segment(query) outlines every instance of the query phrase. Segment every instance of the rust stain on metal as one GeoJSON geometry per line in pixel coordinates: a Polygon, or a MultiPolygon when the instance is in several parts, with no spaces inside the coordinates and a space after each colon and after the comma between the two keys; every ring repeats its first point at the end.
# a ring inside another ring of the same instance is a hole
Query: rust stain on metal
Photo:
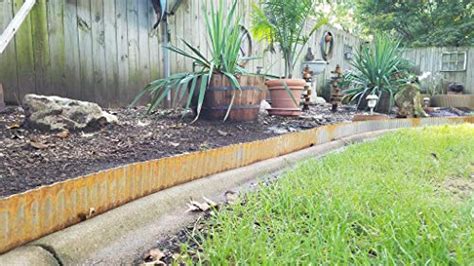
{"type": "Polygon", "coordinates": [[[425,125],[435,125],[445,123],[474,123],[474,117],[443,119],[418,119],[357,122],[326,126],[252,142],[233,145],[211,150],[203,151],[143,162],[135,163],[42,187],[5,198],[0,199],[0,254],[18,246],[69,226],[88,218],[92,209],[98,214],[102,213],[131,201],[158,191],[213,174],[249,165],[256,162],[280,156],[319,144],[347,136],[375,130],[425,125]]]}
{"type": "Polygon", "coordinates": [[[421,124],[421,118],[411,118],[410,121],[412,126],[415,127],[419,127],[421,124]]]}

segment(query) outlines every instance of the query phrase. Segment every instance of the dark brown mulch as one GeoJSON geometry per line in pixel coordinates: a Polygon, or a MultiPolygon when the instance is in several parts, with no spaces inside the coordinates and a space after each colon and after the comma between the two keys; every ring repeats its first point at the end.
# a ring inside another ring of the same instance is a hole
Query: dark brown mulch
{"type": "Polygon", "coordinates": [[[10,107],[0,113],[0,197],[16,194],[42,185],[46,185],[71,178],[133,162],[155,159],[182,153],[209,149],[232,144],[268,138],[280,134],[312,128],[323,125],[351,120],[356,111],[351,107],[342,107],[340,112],[334,114],[329,111],[330,106],[314,106],[300,118],[289,118],[262,116],[254,123],[238,123],[201,121],[191,124],[191,116],[181,120],[180,112],[162,111],[146,117],[143,108],[107,110],[119,117],[120,125],[106,127],[96,132],[72,132],[68,134],[46,133],[21,127],[25,116],[19,107],[10,107]]]}

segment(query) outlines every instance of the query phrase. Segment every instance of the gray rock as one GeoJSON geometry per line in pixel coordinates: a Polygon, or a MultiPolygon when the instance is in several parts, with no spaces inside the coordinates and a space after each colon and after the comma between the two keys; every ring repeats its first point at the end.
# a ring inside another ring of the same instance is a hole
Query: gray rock
{"type": "Polygon", "coordinates": [[[271,105],[265,100],[263,100],[260,105],[260,110],[258,111],[262,114],[268,114],[267,109],[270,109],[271,107],[271,105]]]}
{"type": "Polygon", "coordinates": [[[92,129],[110,124],[118,123],[117,117],[102,110],[98,104],[89,102],[81,101],[55,96],[44,96],[32,94],[27,94],[23,100],[23,104],[26,114],[26,122],[28,126],[42,130],[61,131],[66,129],[71,130],[92,129]]]}
{"type": "Polygon", "coordinates": [[[316,97],[314,100],[314,104],[321,105],[325,104],[327,103],[325,99],[321,97],[316,97]]]}
{"type": "Polygon", "coordinates": [[[284,134],[289,132],[289,130],[285,128],[273,126],[268,128],[268,132],[279,135],[284,134]]]}
{"type": "Polygon", "coordinates": [[[407,84],[404,88],[399,91],[395,96],[395,101],[396,105],[399,109],[398,114],[401,117],[425,117],[429,116],[424,112],[421,102],[420,90],[416,85],[412,84],[407,84]]]}

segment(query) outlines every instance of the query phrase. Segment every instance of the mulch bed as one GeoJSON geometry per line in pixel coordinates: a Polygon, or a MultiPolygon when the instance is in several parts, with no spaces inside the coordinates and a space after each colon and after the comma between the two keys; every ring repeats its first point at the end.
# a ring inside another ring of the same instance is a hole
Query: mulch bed
{"type": "Polygon", "coordinates": [[[0,198],[45,185],[134,162],[150,160],[174,155],[219,147],[227,145],[263,139],[282,134],[350,120],[357,113],[353,107],[343,106],[337,114],[329,112],[330,106],[324,106],[314,106],[300,118],[287,118],[262,115],[256,122],[248,123],[213,122],[200,120],[191,124],[192,117],[188,116],[181,120],[181,112],[163,110],[147,116],[143,107],[127,109],[112,109],[107,111],[118,116],[120,124],[106,127],[94,132],[51,133],[28,129],[23,126],[24,112],[20,107],[9,107],[0,113],[0,198]]]}

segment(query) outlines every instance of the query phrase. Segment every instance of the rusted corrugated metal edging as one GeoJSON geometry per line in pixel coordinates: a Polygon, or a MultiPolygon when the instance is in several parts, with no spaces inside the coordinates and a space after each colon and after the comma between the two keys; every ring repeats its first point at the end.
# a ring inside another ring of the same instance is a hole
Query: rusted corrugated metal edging
{"type": "Polygon", "coordinates": [[[187,182],[221,172],[246,166],[257,162],[287,154],[320,144],[350,136],[375,131],[411,127],[467,123],[474,123],[474,117],[462,118],[436,118],[372,121],[337,124],[279,136],[263,140],[233,145],[215,149],[126,165],[42,187],[19,194],[0,199],[0,254],[28,242],[82,221],[87,218],[91,210],[98,214],[147,195],[187,182]]]}

